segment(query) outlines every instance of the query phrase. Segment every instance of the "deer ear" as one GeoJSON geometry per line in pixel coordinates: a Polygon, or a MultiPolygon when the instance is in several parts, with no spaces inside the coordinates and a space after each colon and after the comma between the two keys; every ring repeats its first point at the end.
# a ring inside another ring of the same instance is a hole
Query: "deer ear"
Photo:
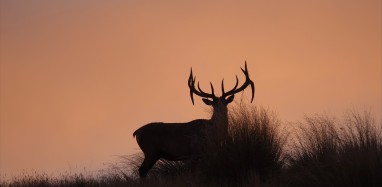
{"type": "Polygon", "coordinates": [[[230,103],[234,100],[234,95],[232,95],[228,97],[225,101],[226,105],[230,103]]]}
{"type": "Polygon", "coordinates": [[[212,105],[213,103],[214,102],[206,98],[202,98],[203,102],[207,105],[212,105]]]}

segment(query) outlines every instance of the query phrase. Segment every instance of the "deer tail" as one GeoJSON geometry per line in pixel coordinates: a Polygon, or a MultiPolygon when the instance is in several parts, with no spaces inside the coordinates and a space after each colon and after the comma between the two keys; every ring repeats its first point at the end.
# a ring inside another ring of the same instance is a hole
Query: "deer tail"
{"type": "Polygon", "coordinates": [[[138,129],[133,133],[133,137],[135,137],[137,134],[139,129],[138,129]]]}
{"type": "Polygon", "coordinates": [[[141,137],[142,128],[137,129],[133,134],[133,137],[135,137],[138,144],[139,145],[140,145],[141,137]]]}

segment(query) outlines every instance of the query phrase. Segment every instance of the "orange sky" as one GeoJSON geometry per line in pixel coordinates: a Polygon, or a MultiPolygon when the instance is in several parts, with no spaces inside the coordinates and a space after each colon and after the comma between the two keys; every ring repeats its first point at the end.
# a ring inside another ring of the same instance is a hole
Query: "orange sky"
{"type": "MultiPolygon", "coordinates": [[[[327,111],[340,115],[349,108],[370,108],[380,120],[382,112],[381,0],[351,1],[340,0],[314,1],[230,1],[215,3],[202,1],[182,2],[176,1],[164,3],[133,0],[125,1],[0,1],[0,175],[19,173],[23,168],[49,172],[63,171],[85,167],[91,170],[104,167],[103,163],[112,162],[117,156],[139,152],[132,133],[136,128],[153,121],[184,122],[194,119],[209,117],[204,105],[197,97],[195,107],[191,103],[187,82],[191,65],[202,87],[207,90],[209,80],[219,87],[221,79],[225,77],[226,87],[233,86],[236,73],[243,82],[243,76],[240,69],[247,59],[250,75],[256,86],[254,105],[268,106],[278,112],[282,121],[300,121],[303,115],[327,111]]],[[[248,89],[243,96],[248,100],[251,94],[248,89]]]]}

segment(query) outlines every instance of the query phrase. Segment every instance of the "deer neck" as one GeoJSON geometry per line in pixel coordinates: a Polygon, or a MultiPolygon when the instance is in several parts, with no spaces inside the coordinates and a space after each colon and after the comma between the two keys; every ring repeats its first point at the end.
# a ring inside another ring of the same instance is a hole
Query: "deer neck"
{"type": "Polygon", "coordinates": [[[219,142],[220,141],[226,137],[228,132],[228,115],[227,108],[225,105],[224,107],[218,108],[214,108],[213,114],[211,118],[211,120],[212,122],[215,136],[212,136],[212,138],[216,138],[215,140],[219,142]]]}
{"type": "Polygon", "coordinates": [[[211,121],[217,124],[224,124],[224,125],[228,124],[228,115],[227,108],[225,107],[221,108],[214,108],[213,115],[212,113],[211,121]]]}

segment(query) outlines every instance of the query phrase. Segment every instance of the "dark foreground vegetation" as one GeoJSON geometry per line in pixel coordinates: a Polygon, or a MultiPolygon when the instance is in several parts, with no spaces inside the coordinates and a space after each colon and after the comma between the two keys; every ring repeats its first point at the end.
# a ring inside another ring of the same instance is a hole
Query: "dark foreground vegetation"
{"type": "Polygon", "coordinates": [[[0,186],[332,186],[382,186],[382,123],[376,123],[370,113],[353,111],[347,113],[343,118],[339,119],[329,115],[316,115],[306,116],[303,121],[296,123],[281,123],[275,114],[268,110],[262,108],[238,106],[230,112],[230,129],[228,138],[222,143],[205,145],[203,153],[200,157],[200,161],[196,165],[186,162],[169,162],[164,160],[158,161],[145,180],[140,180],[136,171],[143,159],[141,155],[123,156],[119,162],[110,165],[109,169],[96,175],[75,174],[58,177],[50,177],[44,174],[38,174],[21,176],[10,181],[0,181],[0,186]]]}

